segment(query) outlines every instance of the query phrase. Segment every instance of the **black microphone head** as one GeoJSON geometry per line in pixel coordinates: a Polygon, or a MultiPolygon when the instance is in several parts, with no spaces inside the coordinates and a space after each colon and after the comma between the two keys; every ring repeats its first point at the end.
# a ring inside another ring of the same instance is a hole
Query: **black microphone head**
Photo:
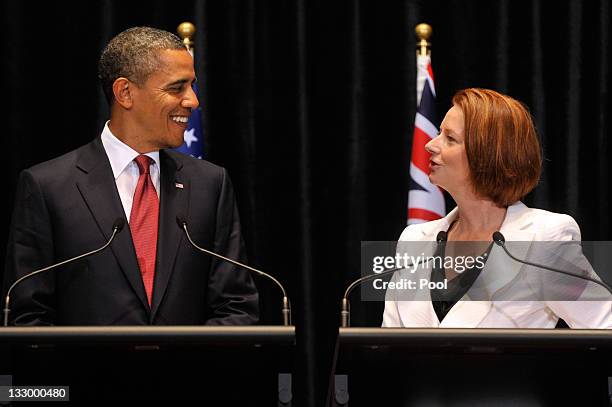
{"type": "Polygon", "coordinates": [[[502,246],[503,246],[505,242],[505,238],[501,232],[497,231],[493,233],[493,240],[497,245],[502,246]]]}
{"type": "Polygon", "coordinates": [[[121,231],[123,228],[125,224],[125,219],[123,218],[118,218],[114,221],[113,225],[113,229],[116,230],[117,233],[121,231]]]}
{"type": "Polygon", "coordinates": [[[177,223],[180,228],[183,229],[183,228],[187,223],[185,218],[183,214],[178,214],[176,217],[177,223]]]}
{"type": "Polygon", "coordinates": [[[447,237],[448,233],[445,231],[440,231],[437,235],[436,240],[438,243],[445,242],[447,241],[447,237]]]}

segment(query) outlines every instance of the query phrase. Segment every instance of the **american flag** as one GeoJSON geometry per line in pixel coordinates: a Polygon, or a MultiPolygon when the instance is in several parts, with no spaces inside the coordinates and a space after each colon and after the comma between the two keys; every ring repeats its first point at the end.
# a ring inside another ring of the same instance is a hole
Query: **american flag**
{"type": "Polygon", "coordinates": [[[425,149],[425,145],[438,134],[438,128],[436,116],[435,101],[436,96],[430,55],[417,55],[417,109],[412,147],[412,154],[410,166],[410,180],[408,202],[408,224],[421,223],[444,217],[446,213],[444,195],[440,188],[431,184],[428,178],[430,154],[425,149]]]}
{"type": "MultiPolygon", "coordinates": [[[[200,102],[200,106],[196,109],[192,111],[188,121],[188,126],[184,133],[184,144],[176,149],[178,151],[190,155],[196,158],[202,159],[204,156],[204,140],[201,119],[201,100],[200,102]]],[[[199,98],[197,86],[197,82],[193,84],[193,89],[196,95],[199,98]]],[[[188,51],[193,55],[193,50],[191,49],[188,51]]]]}

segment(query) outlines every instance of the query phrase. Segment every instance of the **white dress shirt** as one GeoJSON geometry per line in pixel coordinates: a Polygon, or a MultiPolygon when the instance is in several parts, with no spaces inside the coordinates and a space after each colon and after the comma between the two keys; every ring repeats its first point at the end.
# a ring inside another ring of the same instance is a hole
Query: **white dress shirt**
{"type": "MultiPolygon", "coordinates": [[[[140,173],[137,165],[134,159],[140,154],[113,135],[108,126],[109,122],[107,121],[101,135],[101,139],[106,153],[109,159],[119,194],[128,222],[129,222],[134,195],[140,173]]],[[[150,169],[150,174],[159,199],[160,183],[160,172],[159,151],[151,152],[144,154],[155,160],[150,169]]]]}

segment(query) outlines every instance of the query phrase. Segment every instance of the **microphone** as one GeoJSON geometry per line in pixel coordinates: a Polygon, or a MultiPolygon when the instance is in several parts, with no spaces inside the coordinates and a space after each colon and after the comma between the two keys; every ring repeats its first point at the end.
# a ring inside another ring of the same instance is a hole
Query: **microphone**
{"type": "Polygon", "coordinates": [[[188,231],[187,223],[183,215],[178,215],[176,219],[179,226],[185,233],[190,244],[195,248],[200,251],[245,269],[272,280],[281,290],[283,297],[282,301],[283,301],[282,309],[283,321],[284,326],[291,326],[291,314],[290,303],[283,285],[274,277],[262,271],[221,255],[198,246],[192,239],[188,231]]]}
{"type": "Polygon", "coordinates": [[[440,231],[437,235],[436,239],[437,243],[447,242],[448,233],[447,231],[440,231]]]}
{"type": "MultiPolygon", "coordinates": [[[[381,277],[400,270],[405,268],[395,268],[380,273],[374,274],[369,274],[358,279],[352,282],[347,288],[342,299],[341,312],[341,327],[345,328],[350,326],[350,304],[348,298],[351,292],[356,286],[360,285],[364,282],[376,278],[381,277]]],[[[408,266],[412,266],[412,264],[408,266]]]]}
{"type": "MultiPolygon", "coordinates": [[[[413,263],[402,268],[396,268],[379,273],[366,275],[356,280],[348,286],[342,299],[341,312],[341,327],[345,328],[350,326],[350,305],[348,297],[353,289],[357,286],[362,284],[362,283],[375,278],[381,277],[412,266],[417,266],[426,259],[422,258],[417,263],[413,263]]],[[[440,231],[436,237],[436,242],[439,244],[447,241],[447,231],[440,231]]]]}
{"type": "Polygon", "coordinates": [[[505,244],[505,238],[501,232],[497,231],[493,233],[493,240],[497,245],[501,247],[510,258],[520,263],[547,270],[578,278],[595,283],[603,287],[612,295],[612,289],[609,285],[602,281],[597,280],[589,277],[576,274],[566,271],[548,266],[540,264],[529,262],[525,260],[520,259],[511,254],[507,248],[505,244]]]}
{"type": "Polygon", "coordinates": [[[97,253],[103,250],[109,246],[116,236],[123,228],[125,224],[125,218],[117,218],[113,224],[113,229],[111,237],[109,239],[102,247],[63,261],[29,273],[16,280],[9,288],[5,297],[4,320],[4,327],[8,327],[8,319],[10,311],[10,295],[12,290],[23,281],[29,278],[39,274],[56,268],[70,263],[97,253]]]}

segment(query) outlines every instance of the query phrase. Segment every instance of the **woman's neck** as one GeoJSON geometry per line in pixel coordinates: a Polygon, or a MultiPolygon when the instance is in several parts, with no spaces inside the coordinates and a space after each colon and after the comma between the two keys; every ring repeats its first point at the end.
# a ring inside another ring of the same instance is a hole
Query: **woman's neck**
{"type": "Polygon", "coordinates": [[[466,199],[457,201],[458,208],[458,212],[455,225],[449,233],[449,239],[456,240],[473,240],[488,241],[492,239],[492,234],[500,229],[506,215],[507,208],[503,207],[499,207],[489,200],[483,199],[466,199]]]}

